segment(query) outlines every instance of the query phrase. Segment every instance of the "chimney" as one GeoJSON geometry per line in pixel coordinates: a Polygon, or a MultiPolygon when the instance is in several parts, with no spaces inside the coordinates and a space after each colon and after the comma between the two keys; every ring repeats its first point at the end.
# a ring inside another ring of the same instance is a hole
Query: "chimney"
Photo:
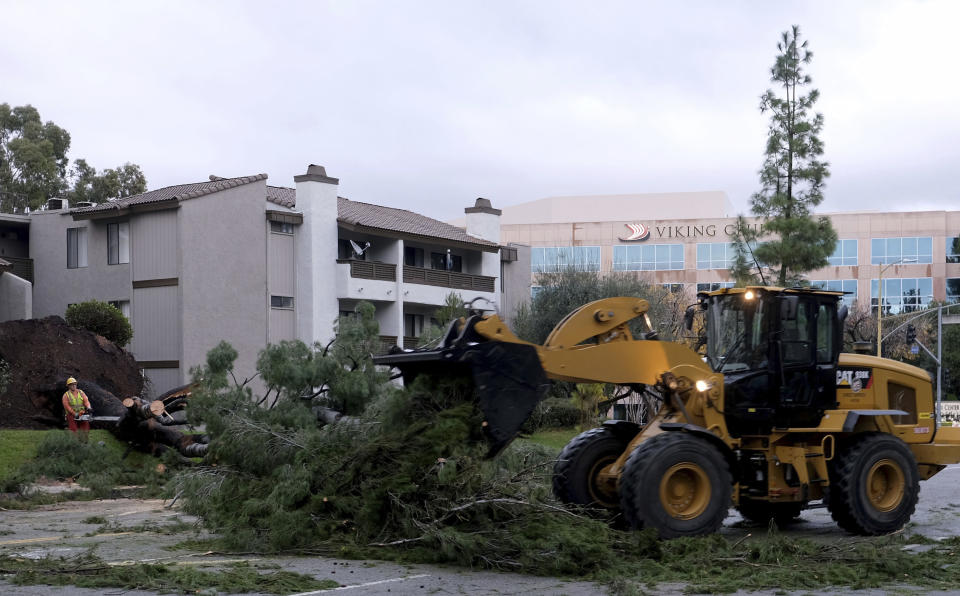
{"type": "Polygon", "coordinates": [[[295,304],[297,319],[297,337],[309,345],[315,342],[327,343],[334,337],[333,326],[339,311],[336,284],[332,283],[335,277],[338,242],[338,195],[339,179],[328,176],[323,166],[310,164],[305,173],[294,177],[296,188],[296,206],[303,214],[303,223],[298,229],[296,237],[297,273],[297,286],[295,304]]]}
{"type": "Polygon", "coordinates": [[[490,201],[485,198],[477,198],[473,207],[469,207],[465,209],[466,218],[466,234],[498,244],[500,243],[500,222],[501,210],[493,208],[490,201]]]}

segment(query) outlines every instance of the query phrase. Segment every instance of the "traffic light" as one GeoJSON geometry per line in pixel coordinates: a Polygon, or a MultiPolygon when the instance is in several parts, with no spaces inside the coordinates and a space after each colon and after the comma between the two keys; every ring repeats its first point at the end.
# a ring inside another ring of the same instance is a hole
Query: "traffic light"
{"type": "Polygon", "coordinates": [[[907,345],[912,345],[916,340],[916,327],[912,324],[908,324],[906,331],[906,341],[907,345]]]}

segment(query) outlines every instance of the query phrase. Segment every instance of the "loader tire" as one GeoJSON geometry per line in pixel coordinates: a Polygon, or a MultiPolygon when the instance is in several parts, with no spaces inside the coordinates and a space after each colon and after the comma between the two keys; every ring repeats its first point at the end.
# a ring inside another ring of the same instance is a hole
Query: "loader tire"
{"type": "Polygon", "coordinates": [[[840,527],[852,533],[862,535],[881,535],[899,530],[908,522],[914,511],[919,495],[919,474],[914,456],[905,443],[893,436],[879,433],[871,433],[863,436],[840,453],[832,466],[828,506],[833,518],[840,527]]]}
{"type": "Polygon", "coordinates": [[[732,479],[727,460],[717,448],[705,439],[683,432],[665,432],[644,442],[632,452],[625,465],[620,484],[621,503],[625,518],[633,529],[654,528],[664,539],[711,534],[719,529],[731,506],[732,479]]]}
{"type": "Polygon", "coordinates": [[[607,428],[595,428],[579,434],[567,444],[561,452],[554,467],[553,478],[553,492],[557,499],[565,503],[615,510],[620,506],[618,495],[615,491],[604,491],[597,481],[597,477],[600,471],[620,457],[628,445],[628,441],[619,437],[607,428]]]}
{"type": "Polygon", "coordinates": [[[794,502],[784,503],[771,503],[767,501],[741,499],[737,508],[739,513],[748,521],[767,525],[772,519],[779,528],[796,522],[800,516],[805,503],[794,502]]]}

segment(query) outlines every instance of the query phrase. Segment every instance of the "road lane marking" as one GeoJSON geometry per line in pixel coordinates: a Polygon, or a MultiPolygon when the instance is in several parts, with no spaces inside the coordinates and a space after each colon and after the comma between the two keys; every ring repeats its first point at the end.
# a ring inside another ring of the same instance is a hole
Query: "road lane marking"
{"type": "Polygon", "coordinates": [[[367,587],[382,584],[400,582],[408,580],[430,577],[428,573],[398,578],[394,578],[369,582],[366,583],[339,587],[295,594],[291,596],[310,596],[320,594],[327,592],[348,590],[367,587]]]}
{"type": "Polygon", "coordinates": [[[0,542],[0,546],[5,545],[27,544],[31,543],[52,541],[66,538],[62,536],[54,536],[52,537],[45,537],[28,539],[12,540],[0,542]]]}

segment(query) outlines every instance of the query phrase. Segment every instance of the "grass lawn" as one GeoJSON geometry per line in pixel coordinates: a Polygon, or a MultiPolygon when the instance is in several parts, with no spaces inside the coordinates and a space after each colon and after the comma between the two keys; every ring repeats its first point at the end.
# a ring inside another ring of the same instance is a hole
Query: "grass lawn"
{"type": "Polygon", "coordinates": [[[18,470],[23,464],[34,457],[38,446],[48,431],[36,430],[0,430],[0,485],[9,476],[18,470]]]}
{"type": "MultiPolygon", "coordinates": [[[[31,460],[36,456],[38,446],[49,433],[61,433],[69,431],[57,430],[0,430],[0,485],[8,477],[20,469],[22,465],[31,460]]],[[[89,439],[92,444],[102,441],[107,449],[122,456],[127,448],[126,444],[116,439],[108,430],[91,430],[89,439]]],[[[157,462],[156,458],[140,452],[132,450],[124,460],[125,464],[133,468],[138,468],[148,461],[157,462]]]]}
{"type": "Polygon", "coordinates": [[[571,440],[581,432],[576,428],[567,428],[563,429],[553,429],[540,431],[529,436],[525,439],[534,443],[555,449],[559,451],[571,440]]]}

